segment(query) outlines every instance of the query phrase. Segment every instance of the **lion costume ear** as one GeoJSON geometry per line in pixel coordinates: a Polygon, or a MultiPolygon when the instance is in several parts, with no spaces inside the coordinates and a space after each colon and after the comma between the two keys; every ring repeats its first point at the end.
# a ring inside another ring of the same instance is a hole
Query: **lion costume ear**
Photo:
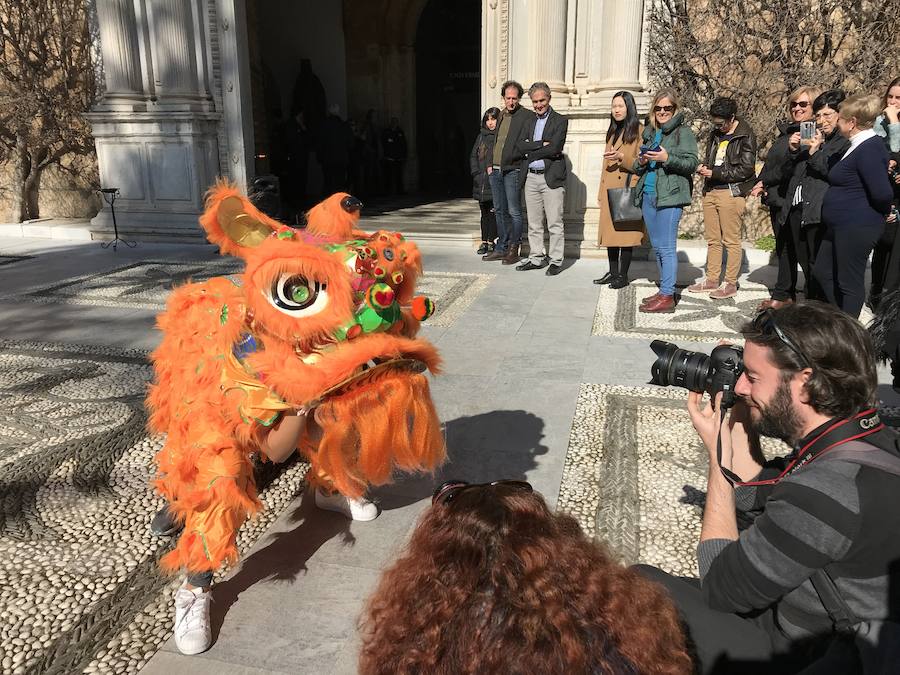
{"type": "Polygon", "coordinates": [[[258,246],[274,232],[286,227],[261,212],[230,183],[220,182],[208,192],[204,212],[200,219],[200,224],[206,232],[210,242],[217,245],[222,253],[245,258],[249,250],[258,246]]]}

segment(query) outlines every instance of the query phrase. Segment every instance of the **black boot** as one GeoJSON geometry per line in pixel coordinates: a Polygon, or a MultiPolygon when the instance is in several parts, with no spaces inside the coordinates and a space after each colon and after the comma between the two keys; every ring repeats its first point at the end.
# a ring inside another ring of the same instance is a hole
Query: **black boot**
{"type": "Polygon", "coordinates": [[[625,287],[629,285],[629,281],[625,275],[620,274],[615,276],[613,280],[608,284],[609,288],[617,290],[625,287]]]}

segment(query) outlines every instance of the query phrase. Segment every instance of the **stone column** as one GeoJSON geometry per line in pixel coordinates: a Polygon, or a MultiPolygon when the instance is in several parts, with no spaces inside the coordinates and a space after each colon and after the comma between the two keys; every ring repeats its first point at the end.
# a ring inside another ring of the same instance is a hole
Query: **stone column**
{"type": "Polygon", "coordinates": [[[641,89],[640,75],[641,69],[641,55],[644,0],[614,0],[603,2],[601,51],[602,55],[597,64],[600,70],[596,74],[596,87],[600,89],[618,89],[637,90],[641,89]]]}
{"type": "Polygon", "coordinates": [[[207,79],[202,58],[203,50],[198,48],[207,41],[203,23],[197,20],[199,8],[196,0],[147,0],[153,57],[153,77],[161,105],[165,105],[207,100],[210,96],[206,86],[207,79]]]}
{"type": "MultiPolygon", "coordinates": [[[[207,0],[96,0],[105,78],[105,96],[88,116],[96,146],[101,187],[119,187],[121,194],[115,205],[119,230],[132,236],[201,236],[197,223],[204,194],[219,173],[218,132],[221,118],[207,89],[211,80],[206,35],[216,16],[207,0]]],[[[111,226],[110,209],[104,207],[91,223],[99,231],[111,226]]]]}
{"type": "Polygon", "coordinates": [[[542,80],[549,84],[553,92],[570,92],[566,82],[566,53],[568,8],[569,0],[509,0],[511,20],[510,48],[512,69],[510,75],[511,79],[519,79],[526,88],[534,81],[542,80]]]}
{"type": "Polygon", "coordinates": [[[97,17],[100,35],[106,89],[102,105],[106,110],[123,109],[132,110],[146,107],[146,97],[143,89],[140,54],[134,4],[134,0],[96,0],[97,17]]]}

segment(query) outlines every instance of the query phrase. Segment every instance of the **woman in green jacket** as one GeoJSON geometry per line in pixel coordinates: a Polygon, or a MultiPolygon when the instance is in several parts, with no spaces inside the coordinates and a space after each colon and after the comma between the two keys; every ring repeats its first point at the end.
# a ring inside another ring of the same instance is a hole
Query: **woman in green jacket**
{"type": "Polygon", "coordinates": [[[665,87],[657,92],[651,105],[650,122],[643,130],[641,152],[634,164],[634,170],[640,177],[635,190],[635,205],[641,207],[647,232],[655,252],[660,276],[660,288],[658,293],[647,298],[641,304],[640,311],[650,313],[673,312],[675,307],[674,293],[677,267],[676,249],[678,226],[684,207],[691,204],[692,178],[699,162],[696,136],[684,123],[684,115],[680,112],[677,93],[665,87]]]}

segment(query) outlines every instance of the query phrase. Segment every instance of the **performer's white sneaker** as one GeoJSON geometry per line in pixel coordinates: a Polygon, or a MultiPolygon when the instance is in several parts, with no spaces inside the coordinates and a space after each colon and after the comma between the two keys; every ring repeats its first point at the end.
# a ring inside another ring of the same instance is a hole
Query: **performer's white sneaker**
{"type": "Polygon", "coordinates": [[[175,593],[175,617],[174,634],[176,645],[181,653],[187,655],[194,655],[205,651],[212,645],[209,610],[211,598],[209,592],[203,592],[201,588],[192,589],[186,588],[186,581],[175,593]]]}
{"type": "Polygon", "coordinates": [[[320,489],[315,489],[315,503],[318,508],[338,512],[355,521],[371,521],[378,517],[379,513],[378,507],[371,501],[364,498],[355,499],[349,498],[337,492],[329,494],[320,489]]]}

